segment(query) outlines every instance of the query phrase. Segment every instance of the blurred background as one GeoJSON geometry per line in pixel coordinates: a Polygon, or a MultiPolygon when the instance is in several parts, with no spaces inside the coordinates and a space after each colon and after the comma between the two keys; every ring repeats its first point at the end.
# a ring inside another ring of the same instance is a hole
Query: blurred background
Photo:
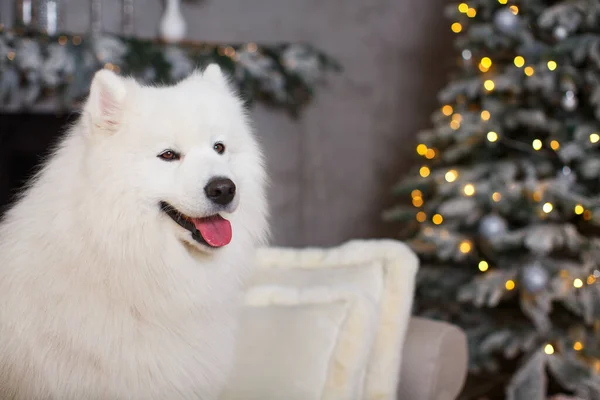
{"type": "MultiPolygon", "coordinates": [[[[195,67],[217,61],[233,78],[248,106],[267,156],[274,245],[298,247],[336,245],[355,238],[393,238],[405,241],[421,260],[412,314],[453,323],[468,337],[469,375],[460,398],[485,400],[600,399],[600,150],[600,2],[596,0],[473,0],[466,1],[352,0],[254,0],[164,0],[1,0],[0,5],[0,207],[5,208],[70,121],[74,119],[94,72],[102,67],[133,76],[143,82],[177,82],[195,67]]],[[[452,365],[452,360],[436,359],[434,365],[452,365]]]]}
{"type": "MultiPolygon", "coordinates": [[[[220,0],[216,1],[184,1],[181,7],[187,26],[184,39],[220,43],[310,43],[337,60],[344,68],[343,74],[332,74],[310,105],[303,109],[301,118],[295,120],[285,113],[270,109],[259,102],[252,110],[256,129],[267,153],[272,186],[270,194],[274,243],[281,245],[330,245],[354,237],[374,237],[391,228],[380,219],[382,207],[390,204],[389,187],[408,167],[414,155],[414,133],[427,125],[429,114],[436,104],[435,93],[443,85],[451,59],[451,39],[441,11],[442,2],[378,1],[304,2],[265,0],[247,2],[220,0]]],[[[132,30],[137,38],[157,38],[164,7],[162,1],[134,2],[132,30]]],[[[84,34],[90,30],[90,1],[58,1],[61,31],[84,34]]],[[[33,152],[41,151],[61,124],[54,124],[50,133],[46,125],[54,123],[45,117],[40,130],[29,116],[25,123],[31,128],[15,128],[13,120],[0,119],[2,132],[24,130],[43,137],[32,140],[33,152]]],[[[102,0],[100,21],[103,31],[120,34],[123,30],[122,0],[102,0]]],[[[14,20],[16,1],[2,0],[0,13],[6,27],[14,20]]],[[[16,164],[11,162],[2,168],[3,173],[16,164]]]]}

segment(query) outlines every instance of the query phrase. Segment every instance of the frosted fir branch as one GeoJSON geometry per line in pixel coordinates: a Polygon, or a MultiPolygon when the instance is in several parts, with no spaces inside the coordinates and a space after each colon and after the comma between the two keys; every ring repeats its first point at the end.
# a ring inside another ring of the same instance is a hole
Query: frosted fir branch
{"type": "MultiPolygon", "coordinates": [[[[464,96],[470,100],[474,100],[486,94],[487,93],[483,85],[483,79],[478,76],[468,76],[459,80],[453,81],[446,85],[438,94],[438,100],[442,103],[452,103],[460,96],[464,96]]],[[[496,74],[493,78],[495,86],[494,93],[503,93],[520,94],[523,90],[522,82],[524,78],[522,71],[516,68],[510,67],[503,72],[496,74]]]]}
{"type": "Polygon", "coordinates": [[[597,46],[600,39],[600,35],[597,33],[588,33],[564,40],[555,46],[552,50],[556,56],[569,57],[578,65],[589,59],[593,61],[598,59],[598,50],[597,46]]]}
{"type": "Polygon", "coordinates": [[[513,359],[525,352],[531,351],[536,344],[540,342],[540,336],[538,332],[530,326],[526,324],[522,324],[518,328],[514,326],[494,329],[485,337],[481,341],[478,346],[482,353],[487,354],[501,353],[507,359],[513,359]]]}
{"type": "Polygon", "coordinates": [[[433,177],[429,176],[425,178],[421,177],[414,173],[396,183],[392,188],[392,193],[395,195],[405,195],[410,193],[414,190],[420,190],[424,193],[429,192],[434,184],[433,177]]]}
{"type": "Polygon", "coordinates": [[[524,362],[514,375],[506,389],[506,400],[519,400],[523,399],[536,400],[545,400],[547,391],[547,378],[545,370],[547,359],[541,347],[527,357],[524,362]]]}
{"type": "MultiPolygon", "coordinates": [[[[501,52],[510,49],[514,42],[513,38],[497,31],[490,21],[491,18],[477,22],[471,21],[469,28],[465,35],[459,36],[455,42],[455,48],[460,50],[467,49],[479,50],[479,52],[489,53],[490,51],[501,52]]],[[[517,31],[522,35],[522,28],[517,31]]],[[[518,36],[515,31],[515,36],[518,36]]]]}
{"type": "Polygon", "coordinates": [[[569,354],[557,354],[546,358],[548,367],[556,380],[564,387],[585,399],[600,399],[600,380],[591,367],[580,360],[569,354]]]}
{"type": "Polygon", "coordinates": [[[578,171],[584,179],[600,179],[600,159],[596,158],[587,158],[581,162],[582,164],[580,168],[578,168],[578,171]]]}
{"type": "Polygon", "coordinates": [[[418,254],[420,255],[437,254],[437,245],[429,241],[424,241],[419,238],[415,238],[408,241],[407,242],[410,248],[418,254]]]}
{"type": "Polygon", "coordinates": [[[438,93],[438,101],[441,103],[452,103],[460,95],[465,95],[470,98],[477,97],[482,91],[482,83],[479,77],[471,77],[469,78],[465,78],[459,81],[452,81],[438,93]]]}
{"type": "MultiPolygon", "coordinates": [[[[461,325],[465,327],[471,352],[470,371],[479,372],[486,370],[493,372],[496,370],[495,356],[502,355],[506,360],[525,355],[513,382],[519,380],[520,371],[529,361],[532,354],[542,353],[545,362],[550,362],[555,359],[568,360],[572,363],[571,368],[583,368],[584,372],[577,378],[587,382],[588,377],[593,374],[592,365],[588,365],[580,358],[581,354],[573,350],[573,342],[580,339],[572,337],[573,329],[565,330],[557,327],[547,334],[537,330],[530,324],[516,315],[504,316],[503,312],[492,309],[478,314],[474,309],[455,317],[459,320],[465,315],[474,317],[477,322],[473,324],[461,320],[461,325]],[[554,354],[548,355],[543,351],[549,343],[553,343],[554,354]]],[[[589,336],[589,340],[581,336],[577,336],[591,347],[592,353],[598,350],[593,336],[589,336]]],[[[557,373],[562,377],[569,376],[565,371],[553,371],[553,375],[557,373]]]]}
{"type": "Polygon", "coordinates": [[[523,247],[523,244],[527,236],[527,232],[522,229],[513,231],[509,231],[503,234],[495,236],[488,241],[488,245],[492,251],[497,252],[504,252],[518,249],[523,247]]]}
{"type": "Polygon", "coordinates": [[[396,221],[414,220],[416,212],[415,208],[407,206],[397,206],[390,209],[386,210],[382,213],[382,219],[385,221],[396,221]]]}
{"type": "Polygon", "coordinates": [[[563,202],[563,204],[570,206],[580,204],[586,208],[600,207],[600,197],[590,197],[564,190],[566,189],[561,185],[554,185],[554,180],[545,180],[539,184],[541,190],[545,191],[556,199],[563,202]]]}
{"type": "MultiPolygon", "coordinates": [[[[572,209],[575,205],[579,204],[588,209],[592,209],[600,207],[600,196],[587,196],[572,191],[572,187],[570,185],[563,182],[558,178],[555,177],[551,178],[541,179],[538,181],[533,183],[533,186],[527,189],[538,191],[542,194],[543,198],[550,198],[568,209],[572,209]]],[[[522,185],[519,183],[514,183],[517,185],[522,185]]]]}
{"type": "Polygon", "coordinates": [[[532,321],[537,331],[543,334],[548,334],[552,328],[552,322],[549,315],[552,311],[553,295],[545,290],[534,295],[524,292],[524,291],[520,293],[520,304],[522,312],[532,321]]]}
{"type": "Polygon", "coordinates": [[[531,224],[526,227],[519,230],[525,233],[523,243],[526,248],[534,254],[542,256],[558,250],[564,250],[572,252],[577,252],[582,246],[583,239],[575,227],[568,223],[561,223],[557,224],[547,223],[540,223],[536,224],[531,224]]]}
{"type": "Polygon", "coordinates": [[[549,155],[552,154],[548,151],[541,152],[535,151],[529,143],[524,143],[520,141],[511,139],[507,137],[503,136],[499,139],[499,143],[505,146],[514,150],[532,155],[539,156],[545,153],[549,155]]]}
{"type": "Polygon", "coordinates": [[[545,9],[540,15],[537,20],[539,26],[543,29],[550,29],[554,26],[559,25],[564,26],[568,32],[574,32],[578,29],[584,30],[586,29],[597,30],[600,19],[600,8],[597,3],[587,0],[576,0],[565,3],[559,3],[545,9]]]}
{"type": "MultiPolygon", "coordinates": [[[[435,304],[435,309],[440,306],[439,302],[441,299],[454,298],[459,287],[471,280],[472,273],[468,269],[458,268],[455,266],[447,266],[439,263],[434,267],[424,262],[417,274],[416,283],[418,294],[416,301],[419,309],[424,310],[428,308],[431,304],[435,304]]],[[[449,303],[443,312],[459,313],[462,311],[458,305],[449,303]]]]}
{"type": "Polygon", "coordinates": [[[471,283],[462,287],[458,293],[457,300],[461,302],[469,302],[477,307],[495,307],[506,297],[515,294],[507,290],[506,286],[506,282],[516,279],[517,271],[515,268],[502,270],[498,269],[490,271],[483,275],[476,276],[471,283]]]}
{"type": "Polygon", "coordinates": [[[587,325],[592,325],[596,320],[600,319],[600,290],[599,285],[590,285],[584,286],[580,289],[573,289],[572,280],[571,282],[567,282],[569,289],[566,294],[563,294],[558,298],[563,305],[574,314],[582,318],[587,325]]]}
{"type": "Polygon", "coordinates": [[[416,137],[419,142],[431,145],[436,138],[437,131],[433,129],[423,129],[425,130],[418,131],[416,135],[416,137]]]}
{"type": "MultiPolygon", "coordinates": [[[[600,206],[600,197],[588,197],[572,191],[571,184],[563,179],[555,177],[542,179],[536,179],[537,171],[530,172],[524,181],[518,181],[514,179],[518,170],[518,160],[505,167],[503,175],[501,172],[502,168],[500,162],[494,170],[498,172],[494,176],[490,176],[489,179],[496,180],[496,184],[491,186],[491,190],[497,190],[510,182],[511,192],[517,195],[508,197],[504,201],[512,199],[515,201],[519,201],[528,197],[528,193],[539,192],[541,196],[540,200],[550,200],[570,211],[575,205],[579,204],[586,208],[594,208],[600,206]]],[[[522,165],[527,165],[527,160],[522,160],[522,165]]],[[[526,174],[528,169],[525,169],[526,174]]]]}
{"type": "Polygon", "coordinates": [[[503,121],[507,129],[515,129],[519,127],[544,131],[551,135],[552,135],[559,131],[563,125],[556,120],[548,117],[545,110],[541,108],[516,108],[502,114],[503,121]]]}
{"type": "Polygon", "coordinates": [[[417,252],[421,254],[435,254],[435,258],[441,262],[449,262],[462,263],[477,256],[475,251],[465,252],[460,251],[460,244],[465,241],[473,245],[468,235],[457,233],[456,227],[452,228],[452,223],[447,223],[444,228],[438,228],[428,227],[420,231],[415,238],[410,242],[410,246],[417,252]]]}
{"type": "Polygon", "coordinates": [[[284,108],[295,116],[311,100],[316,89],[324,80],[327,73],[342,69],[337,61],[310,45],[299,43],[286,43],[267,45],[251,43],[226,44],[181,42],[176,45],[136,38],[119,36],[106,33],[98,36],[86,36],[66,34],[52,36],[36,33],[24,33],[18,30],[3,30],[0,24],[0,108],[14,112],[37,106],[53,111],[63,111],[78,107],[88,91],[92,76],[98,69],[105,68],[133,77],[147,84],[165,83],[176,83],[188,75],[196,68],[202,68],[211,63],[219,64],[230,76],[232,81],[248,105],[260,101],[269,105],[284,108]]]}
{"type": "Polygon", "coordinates": [[[480,136],[476,140],[472,141],[464,141],[445,149],[441,156],[443,161],[447,163],[457,163],[470,156],[474,150],[480,145],[483,140],[480,134],[476,136],[480,136]]]}
{"type": "MultiPolygon", "coordinates": [[[[503,350],[514,335],[514,333],[508,328],[504,328],[489,334],[489,335],[482,340],[479,344],[479,348],[481,352],[490,354],[496,352],[503,350]]],[[[511,355],[515,352],[511,351],[510,353],[511,355]]]]}
{"type": "Polygon", "coordinates": [[[461,321],[465,328],[471,353],[470,370],[476,373],[485,372],[496,372],[499,367],[496,361],[499,355],[506,359],[513,359],[520,356],[524,353],[529,353],[539,347],[544,340],[528,321],[516,315],[508,316],[494,309],[486,309],[484,314],[469,310],[468,315],[476,315],[477,323],[471,324],[461,321]]]}
{"type": "MultiPolygon", "coordinates": [[[[475,218],[479,219],[482,215],[478,210],[478,204],[475,198],[462,196],[458,196],[449,199],[440,204],[437,211],[446,218],[453,219],[467,219],[470,215],[475,214],[475,218]]],[[[459,190],[453,189],[456,193],[459,190]]]]}

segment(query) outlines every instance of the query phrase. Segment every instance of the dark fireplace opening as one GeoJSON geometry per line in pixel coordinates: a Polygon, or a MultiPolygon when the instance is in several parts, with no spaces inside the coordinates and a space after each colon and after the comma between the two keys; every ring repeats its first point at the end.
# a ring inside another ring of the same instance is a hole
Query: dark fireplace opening
{"type": "Polygon", "coordinates": [[[42,161],[52,147],[63,134],[71,121],[76,118],[75,114],[70,115],[36,114],[32,113],[12,114],[0,114],[0,215],[2,215],[14,200],[16,195],[36,171],[42,161]]]}

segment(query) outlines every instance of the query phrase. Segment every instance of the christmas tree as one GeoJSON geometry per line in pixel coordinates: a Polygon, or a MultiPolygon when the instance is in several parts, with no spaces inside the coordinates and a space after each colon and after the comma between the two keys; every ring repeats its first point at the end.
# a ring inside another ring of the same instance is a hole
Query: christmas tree
{"type": "Polygon", "coordinates": [[[583,399],[600,399],[600,0],[471,0],[449,5],[446,11],[455,40],[458,64],[450,82],[439,94],[440,107],[432,116],[433,128],[418,134],[417,154],[422,157],[414,173],[405,177],[393,188],[399,205],[384,212],[384,217],[402,227],[402,236],[422,258],[415,303],[415,314],[448,320],[464,327],[469,339],[471,376],[463,398],[504,398],[516,400],[541,400],[559,392],[583,399]]]}

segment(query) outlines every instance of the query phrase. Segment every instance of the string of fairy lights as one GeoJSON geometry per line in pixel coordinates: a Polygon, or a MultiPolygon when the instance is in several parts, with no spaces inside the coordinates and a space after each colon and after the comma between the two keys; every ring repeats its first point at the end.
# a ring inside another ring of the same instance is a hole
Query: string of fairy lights
{"type": "MultiPolygon", "coordinates": [[[[588,276],[571,276],[567,270],[561,270],[559,275],[568,287],[581,289],[588,285],[593,285],[600,281],[600,271],[596,270],[588,276]]],[[[480,58],[477,64],[478,69],[482,74],[482,86],[485,93],[489,94],[493,93],[496,87],[493,76],[485,76],[493,67],[493,60],[488,55],[480,58]]],[[[450,104],[444,104],[439,111],[448,119],[448,126],[455,132],[460,129],[464,117],[450,104]]],[[[415,189],[411,191],[412,205],[417,208],[416,219],[420,224],[428,221],[428,216],[424,209],[425,201],[421,190],[415,189]]],[[[529,151],[537,152],[547,149],[556,152],[562,147],[557,139],[551,138],[545,142],[539,138],[534,138],[528,146],[529,151]]],[[[541,184],[539,188],[530,195],[535,202],[540,203],[539,210],[541,215],[554,213],[555,208],[551,201],[542,202],[545,186],[541,184]]],[[[522,55],[516,55],[512,61],[515,67],[522,70],[526,77],[534,76],[536,72],[534,64],[528,64],[526,58],[522,55]]],[[[427,160],[434,160],[440,156],[439,150],[423,143],[416,145],[417,154],[427,160]]],[[[496,130],[484,130],[485,140],[491,143],[502,142],[510,145],[511,139],[505,138],[496,130]]],[[[586,208],[583,204],[577,203],[572,206],[572,212],[587,221],[592,219],[592,211],[586,208]]],[[[477,10],[464,2],[458,5],[458,11],[469,19],[476,18],[477,10]]],[[[477,186],[470,181],[461,186],[461,191],[464,196],[471,197],[477,193],[477,186]]],[[[460,177],[459,171],[455,169],[449,169],[443,175],[443,179],[450,184],[458,181],[460,177]]],[[[458,242],[458,250],[465,255],[473,251],[473,244],[471,240],[465,239],[458,242]]],[[[560,349],[557,343],[546,343],[543,348],[545,354],[552,355],[560,349]]],[[[482,274],[487,272],[492,268],[487,260],[480,259],[477,264],[478,269],[482,274]]],[[[434,213],[429,219],[432,224],[438,226],[443,225],[444,217],[439,213],[434,213]]],[[[549,59],[542,64],[551,72],[556,71],[559,66],[556,60],[549,59]]],[[[428,165],[424,165],[419,168],[419,174],[421,178],[428,178],[433,173],[428,165]]],[[[517,282],[513,279],[507,279],[504,284],[505,290],[510,292],[517,288],[517,282]]],[[[571,343],[573,350],[580,353],[584,348],[584,340],[576,340],[571,343]]],[[[508,0],[497,0],[501,5],[505,5],[516,16],[519,12],[518,5],[507,5],[508,0]]],[[[450,29],[457,34],[463,32],[463,23],[456,21],[450,25],[450,29]]],[[[480,119],[485,123],[491,120],[492,116],[490,110],[480,110],[480,119]]],[[[589,143],[594,144],[600,143],[600,134],[592,131],[589,135],[589,143]]],[[[491,201],[498,204],[503,198],[500,192],[494,191],[491,195],[491,201]]],[[[600,373],[600,360],[594,360],[588,362],[596,373],[600,373]]],[[[430,236],[434,234],[434,230],[430,225],[423,228],[424,236],[430,236]]],[[[462,58],[469,61],[473,56],[470,50],[462,50],[462,58]]],[[[600,320],[596,320],[595,331],[600,332],[600,320]]],[[[442,237],[448,235],[448,230],[440,229],[442,237]]],[[[517,143],[522,147],[525,143],[517,143]]]]}

